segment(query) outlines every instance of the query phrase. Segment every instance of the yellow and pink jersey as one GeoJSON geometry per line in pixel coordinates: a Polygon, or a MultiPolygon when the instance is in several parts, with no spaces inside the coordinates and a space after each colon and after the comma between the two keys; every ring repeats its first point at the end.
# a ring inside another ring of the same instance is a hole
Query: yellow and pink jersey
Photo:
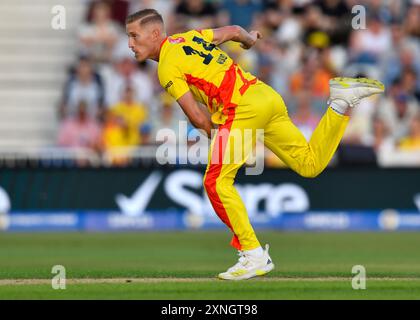
{"type": "Polygon", "coordinates": [[[211,43],[213,39],[213,29],[194,30],[169,36],[162,42],[158,68],[158,77],[163,88],[173,97],[177,100],[189,90],[191,91],[196,100],[206,105],[212,116],[212,122],[221,124],[225,122],[229,109],[238,105],[242,96],[250,85],[257,83],[257,78],[248,72],[243,71],[229,56],[216,45],[211,43]]]}

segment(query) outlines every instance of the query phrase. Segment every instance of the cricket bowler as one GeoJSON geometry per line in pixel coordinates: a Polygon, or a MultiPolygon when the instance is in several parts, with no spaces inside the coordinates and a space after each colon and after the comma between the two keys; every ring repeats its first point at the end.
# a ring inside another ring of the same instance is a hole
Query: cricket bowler
{"type": "Polygon", "coordinates": [[[158,77],[161,85],[178,103],[194,127],[204,131],[210,139],[212,129],[217,129],[210,146],[208,163],[203,183],[211,203],[217,215],[227,226],[233,234],[231,245],[239,251],[239,261],[225,272],[219,273],[218,278],[228,280],[241,280],[263,275],[274,269],[274,264],[268,253],[268,244],[263,249],[250,223],[245,206],[233,184],[238,170],[245,162],[252,151],[258,138],[257,134],[252,134],[251,138],[241,140],[241,151],[238,153],[232,132],[263,129],[265,146],[275,154],[290,168],[303,177],[313,178],[320,174],[328,164],[337,148],[349,120],[348,108],[357,107],[362,98],[384,92],[384,85],[378,81],[364,78],[334,78],[330,80],[330,96],[327,103],[326,111],[308,142],[300,131],[292,122],[282,98],[275,90],[236,64],[219,46],[228,41],[238,42],[244,50],[252,48],[261,36],[259,31],[248,32],[239,26],[227,26],[214,29],[194,30],[167,36],[161,15],[155,9],[145,9],[128,16],[126,20],[126,29],[129,47],[134,53],[138,62],[150,59],[158,62],[158,77]],[[207,108],[207,113],[197,102],[204,104],[207,108]]]}

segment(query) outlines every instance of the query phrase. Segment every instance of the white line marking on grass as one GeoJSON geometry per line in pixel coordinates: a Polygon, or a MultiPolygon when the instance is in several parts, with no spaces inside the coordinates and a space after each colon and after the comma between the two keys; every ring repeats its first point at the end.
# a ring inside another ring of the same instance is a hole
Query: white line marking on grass
{"type": "MultiPolygon", "coordinates": [[[[207,277],[183,278],[175,278],[165,277],[155,278],[150,277],[146,278],[89,278],[67,279],[67,284],[121,284],[125,283],[128,285],[131,283],[160,283],[164,282],[173,283],[208,282],[214,281],[215,282],[230,282],[228,281],[220,280],[216,277],[212,278],[207,277]]],[[[301,281],[303,282],[307,281],[311,282],[340,281],[350,281],[352,277],[259,277],[248,280],[248,282],[252,281],[273,282],[301,281]]],[[[47,279],[0,279],[0,286],[13,285],[33,285],[50,284],[51,280],[47,279]]],[[[416,277],[369,277],[369,281],[420,281],[420,278],[416,277]]]]}

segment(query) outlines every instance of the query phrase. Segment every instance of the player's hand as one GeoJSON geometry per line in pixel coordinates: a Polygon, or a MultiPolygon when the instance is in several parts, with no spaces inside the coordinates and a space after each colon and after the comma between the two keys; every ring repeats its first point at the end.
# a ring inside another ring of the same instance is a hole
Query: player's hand
{"type": "Polygon", "coordinates": [[[240,46],[244,49],[248,49],[255,45],[255,44],[257,41],[257,40],[262,38],[262,34],[259,31],[253,30],[249,32],[249,36],[250,36],[247,42],[248,43],[242,43],[240,46]]]}

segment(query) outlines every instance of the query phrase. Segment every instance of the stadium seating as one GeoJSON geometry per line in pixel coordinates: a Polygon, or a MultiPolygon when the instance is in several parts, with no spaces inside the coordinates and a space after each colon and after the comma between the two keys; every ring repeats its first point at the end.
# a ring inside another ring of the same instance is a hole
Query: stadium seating
{"type": "Polygon", "coordinates": [[[27,147],[47,146],[55,143],[57,126],[56,105],[61,94],[66,71],[66,66],[73,61],[77,49],[74,45],[77,27],[83,19],[86,8],[83,0],[63,0],[58,3],[66,8],[66,30],[54,30],[51,26],[51,21],[53,17],[51,1],[45,0],[39,0],[31,2],[22,0],[2,0],[0,4],[0,135],[0,148],[18,148],[23,149],[27,147]]]}

